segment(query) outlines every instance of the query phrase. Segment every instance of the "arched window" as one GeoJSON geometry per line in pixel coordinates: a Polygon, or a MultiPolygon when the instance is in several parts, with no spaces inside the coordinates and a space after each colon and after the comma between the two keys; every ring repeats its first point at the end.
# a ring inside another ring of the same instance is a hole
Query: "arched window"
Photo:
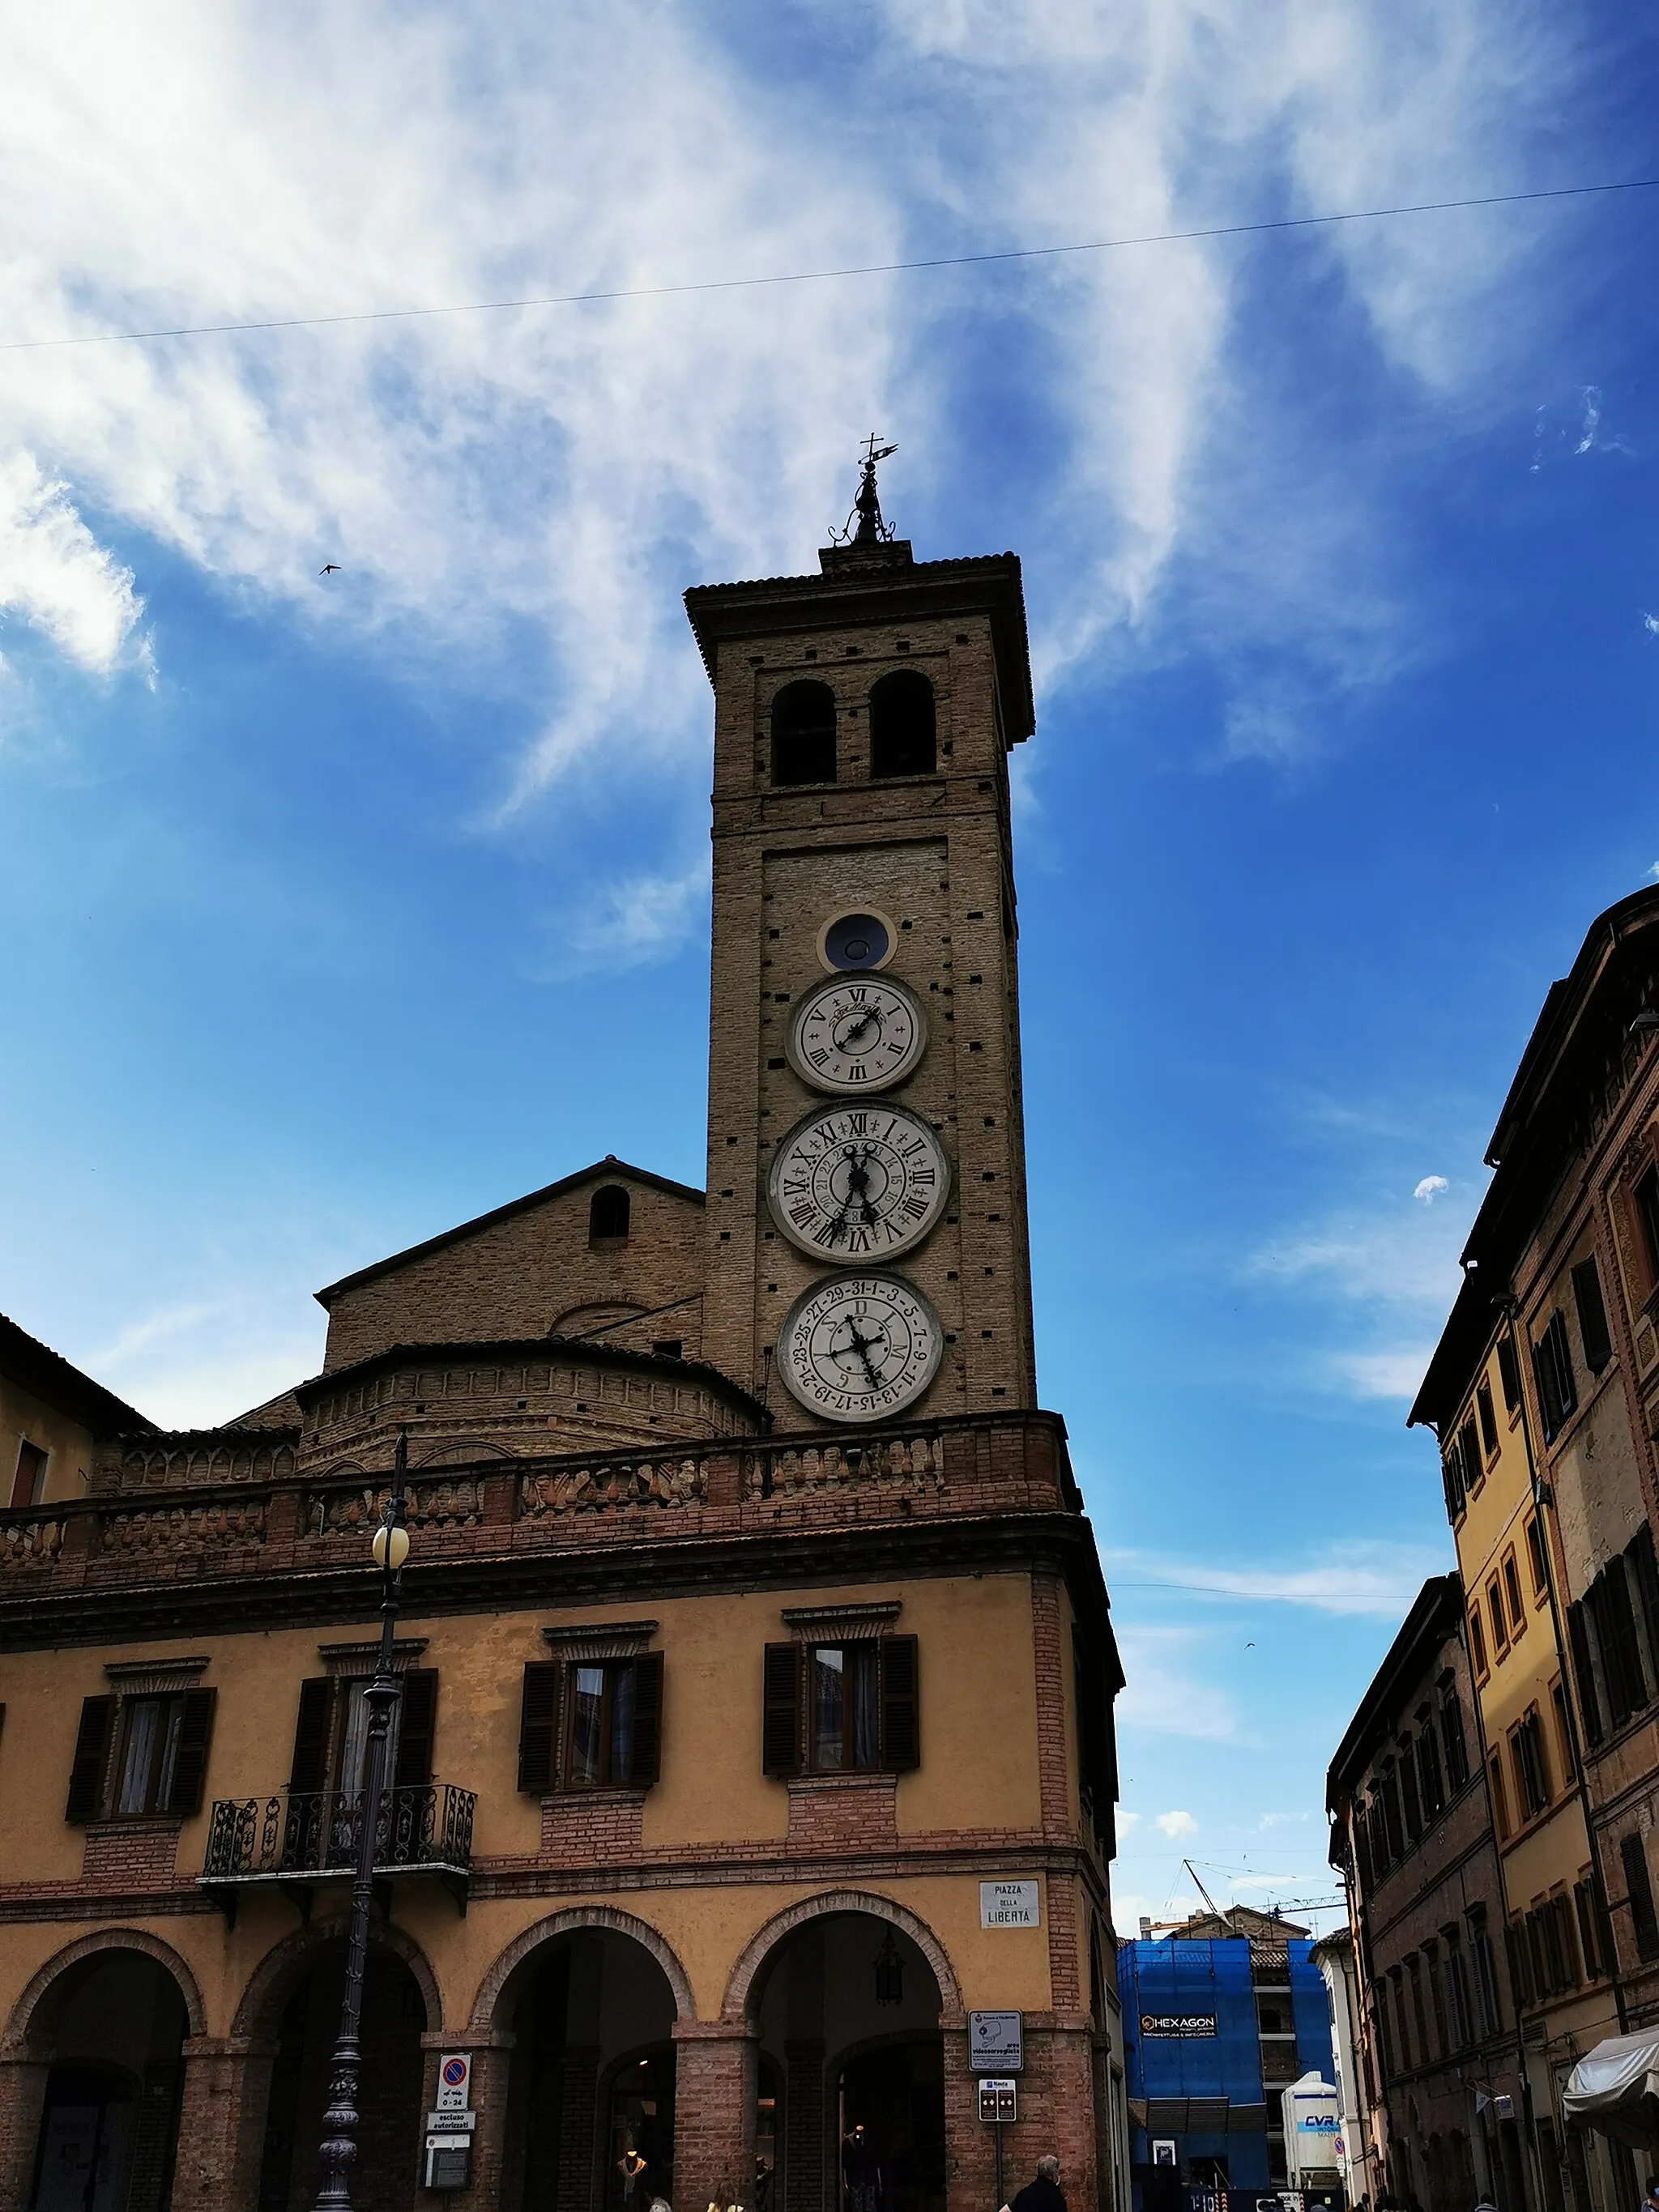
{"type": "Polygon", "coordinates": [[[591,1200],[589,1233],[591,1244],[628,1237],[630,1225],[630,1197],[626,1188],[612,1184],[600,1187],[594,1191],[591,1200]]]}
{"type": "Polygon", "coordinates": [[[836,775],[835,695],[826,684],[815,681],[799,681],[787,685],[775,696],[772,708],[772,783],[775,786],[792,786],[836,781],[836,775]]]}
{"type": "Polygon", "coordinates": [[[937,767],[935,698],[932,684],[926,677],[913,670],[900,670],[882,677],[870,693],[871,777],[884,778],[933,774],[937,767]]]}

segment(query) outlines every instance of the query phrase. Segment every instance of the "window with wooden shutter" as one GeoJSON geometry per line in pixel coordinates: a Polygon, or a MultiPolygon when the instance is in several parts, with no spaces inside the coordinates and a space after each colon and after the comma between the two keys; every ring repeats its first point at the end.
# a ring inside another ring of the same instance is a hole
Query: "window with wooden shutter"
{"type": "Polygon", "coordinates": [[[115,1717],[116,1699],[110,1694],[84,1698],[74,1752],[64,1818],[71,1824],[83,1824],[99,1819],[102,1810],[103,1780],[115,1717]]]}
{"type": "Polygon", "coordinates": [[[763,1764],[764,1774],[775,1778],[793,1777],[801,1766],[800,1647],[793,1642],[767,1644],[763,1662],[763,1764]]]}
{"type": "Polygon", "coordinates": [[[204,1793],[206,1765],[216,1697],[214,1688],[189,1690],[181,1696],[182,1717],[167,1794],[161,1810],[177,1815],[191,1815],[199,1810],[204,1793]]]}
{"type": "Polygon", "coordinates": [[[327,1786],[333,1699],[331,1680],[327,1676],[307,1679],[301,1681],[289,1788],[292,1794],[319,1792],[327,1786]]]}
{"type": "Polygon", "coordinates": [[[1599,1374],[1612,1358],[1612,1343],[1596,1260],[1593,1254],[1570,1271],[1585,1363],[1593,1374],[1599,1374]]]}
{"type": "Polygon", "coordinates": [[[651,1787],[659,1776],[662,1717],[663,1654],[644,1653],[632,1662],[634,1676],[634,1705],[632,1759],[628,1779],[635,1787],[651,1787]]]}
{"type": "Polygon", "coordinates": [[[918,1640],[913,1636],[887,1636],[879,1641],[882,1765],[890,1771],[914,1770],[920,1764],[919,1720],[918,1640]]]}
{"type": "Polygon", "coordinates": [[[1586,1741],[1592,1746],[1600,1743],[1604,1733],[1601,1700],[1595,1674],[1587,1620],[1583,1601],[1575,1601],[1567,1607],[1568,1638],[1583,1728],[1586,1741]]]}
{"type": "Polygon", "coordinates": [[[563,1664],[556,1661],[531,1662],[524,1668],[518,1770],[518,1790],[534,1796],[546,1795],[557,1786],[557,1729],[563,1664]]]}
{"type": "Polygon", "coordinates": [[[402,1696],[398,1715],[393,1786],[398,1788],[422,1786],[432,1781],[438,1676],[436,1669],[410,1669],[402,1676],[402,1696]]]}

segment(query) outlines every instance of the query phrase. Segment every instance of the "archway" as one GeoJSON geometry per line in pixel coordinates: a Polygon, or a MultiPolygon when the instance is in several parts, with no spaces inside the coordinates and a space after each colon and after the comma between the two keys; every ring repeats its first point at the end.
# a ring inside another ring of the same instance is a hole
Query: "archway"
{"type": "MultiPolygon", "coordinates": [[[[316,1942],[300,1942],[260,1970],[262,2012],[274,2014],[276,2053],[272,2068],[259,2175],[258,2212],[308,2212],[319,2188],[319,2154],[344,1982],[344,1937],[325,1930],[316,1942]]],[[[423,2063],[421,2038],[432,2019],[422,1978],[393,1946],[379,1941],[369,1947],[362,1998],[360,2124],[351,2181],[353,2212],[412,2212],[418,2180],[423,2063]]]]}
{"type": "MultiPolygon", "coordinates": [[[[942,2019],[948,2002],[921,1937],[883,1912],[854,1907],[795,1917],[753,1968],[741,1963],[728,2003],[755,2024],[759,2041],[763,2100],[769,2075],[778,2087],[776,2173],[757,2178],[774,2212],[944,2212],[946,2167],[942,2019]]],[[[757,2140],[763,2158],[767,2112],[757,2114],[757,2140]]]]}
{"type": "Polygon", "coordinates": [[[501,2212],[645,2212],[655,2197],[673,2199],[677,2066],[672,2033],[677,2018],[691,2014],[690,1992],[678,1961],[654,1933],[618,1911],[574,1909],[525,1934],[487,1975],[475,2009],[475,2023],[512,2033],[501,2212]]]}
{"type": "Polygon", "coordinates": [[[42,1969],[13,2023],[8,2045],[48,2065],[27,2201],[33,2212],[161,2212],[169,2199],[177,2143],[183,2072],[182,2045],[192,2026],[192,2008],[163,1948],[137,1936],[129,1948],[116,1936],[42,1969]]]}

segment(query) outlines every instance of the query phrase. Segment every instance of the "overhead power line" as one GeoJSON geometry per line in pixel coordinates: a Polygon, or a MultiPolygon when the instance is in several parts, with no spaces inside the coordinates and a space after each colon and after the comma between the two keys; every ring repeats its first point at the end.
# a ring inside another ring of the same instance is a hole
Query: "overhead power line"
{"type": "Polygon", "coordinates": [[[1227,224],[1032,247],[1000,249],[884,263],[550,295],[161,328],[0,341],[0,352],[143,343],[215,335],[236,335],[385,321],[622,301],[760,289],[1088,254],[1170,243],[1204,241],[1326,226],[1639,191],[1659,187],[1656,178],[1589,184],[1227,224]]]}

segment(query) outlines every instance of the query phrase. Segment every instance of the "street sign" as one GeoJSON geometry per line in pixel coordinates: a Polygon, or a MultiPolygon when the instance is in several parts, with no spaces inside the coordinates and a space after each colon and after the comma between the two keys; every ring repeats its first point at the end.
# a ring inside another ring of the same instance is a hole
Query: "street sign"
{"type": "Polygon", "coordinates": [[[435,2110],[441,2113],[447,2114],[465,2112],[470,2105],[471,2057],[465,2054],[447,2054],[441,2060],[435,2110]]]}
{"type": "Polygon", "coordinates": [[[969,2014],[969,2068],[974,2074],[1017,2074],[1023,2070],[1023,2014],[1017,2011],[981,2011],[969,2014]]]}
{"type": "Polygon", "coordinates": [[[982,1881],[979,1885],[981,1929],[1003,1928],[1038,1928],[1041,1923],[1039,1884],[1034,1880],[982,1881]]]}
{"type": "Polygon", "coordinates": [[[997,2125],[1015,2124],[1017,2120],[1017,2081],[1012,2077],[981,2076],[979,2081],[979,2116],[981,2122],[997,2125]]]}
{"type": "Polygon", "coordinates": [[[426,2114],[426,2126],[429,2133],[445,2136],[471,2135],[477,2128],[477,2115],[471,2112],[447,2111],[440,2109],[426,2114]]]}

